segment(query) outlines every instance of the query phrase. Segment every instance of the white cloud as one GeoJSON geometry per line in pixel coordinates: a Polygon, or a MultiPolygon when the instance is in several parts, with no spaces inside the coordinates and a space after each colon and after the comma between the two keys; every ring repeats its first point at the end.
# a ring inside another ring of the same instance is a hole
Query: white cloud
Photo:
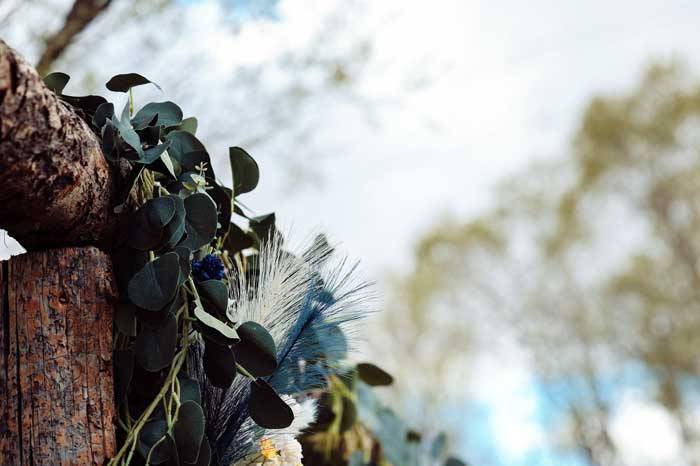
{"type": "Polygon", "coordinates": [[[664,408],[646,399],[637,393],[632,391],[624,396],[612,421],[611,430],[611,435],[620,452],[623,463],[638,466],[650,466],[679,465],[685,464],[678,455],[681,445],[681,439],[678,425],[664,408]]]}

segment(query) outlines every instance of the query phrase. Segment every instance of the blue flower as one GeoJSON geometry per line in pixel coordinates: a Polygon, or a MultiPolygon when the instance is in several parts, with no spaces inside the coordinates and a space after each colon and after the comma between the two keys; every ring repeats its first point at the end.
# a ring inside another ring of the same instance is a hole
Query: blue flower
{"type": "Polygon", "coordinates": [[[213,279],[220,280],[224,278],[225,272],[224,265],[220,258],[212,254],[208,254],[201,260],[194,259],[192,262],[192,273],[194,278],[198,281],[204,281],[213,279]]]}

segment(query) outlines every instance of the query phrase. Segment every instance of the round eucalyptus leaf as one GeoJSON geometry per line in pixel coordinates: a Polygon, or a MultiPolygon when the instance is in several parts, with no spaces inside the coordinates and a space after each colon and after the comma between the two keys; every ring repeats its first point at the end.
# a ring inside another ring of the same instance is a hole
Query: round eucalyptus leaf
{"type": "Polygon", "coordinates": [[[211,448],[208,440],[206,436],[205,436],[202,441],[200,448],[199,455],[196,463],[193,464],[193,466],[210,466],[211,462],[212,454],[211,448]]]}
{"type": "Polygon", "coordinates": [[[130,88],[150,83],[157,87],[160,91],[161,90],[160,86],[141,75],[134,73],[128,73],[124,74],[119,74],[112,77],[106,84],[106,88],[111,91],[118,92],[128,92],[130,88]]]}
{"type": "Polygon", "coordinates": [[[144,460],[148,458],[150,453],[150,464],[155,465],[162,464],[170,459],[171,454],[171,443],[167,435],[168,427],[166,420],[154,420],[146,423],[141,430],[139,434],[139,438],[137,448],[144,460]]]}
{"type": "Polygon", "coordinates": [[[189,117],[184,119],[183,119],[181,123],[174,129],[188,132],[191,134],[195,135],[198,127],[198,122],[197,118],[193,117],[189,117]]]}
{"type": "Polygon", "coordinates": [[[44,84],[57,95],[61,95],[63,90],[70,79],[70,77],[68,74],[60,72],[52,72],[47,75],[43,78],[44,84]]]}
{"type": "Polygon", "coordinates": [[[224,247],[229,253],[231,255],[254,246],[254,240],[237,225],[234,223],[230,223],[227,236],[224,242],[224,247]]]}
{"type": "Polygon", "coordinates": [[[369,363],[361,363],[357,365],[357,369],[358,375],[362,381],[371,386],[382,386],[391,385],[394,380],[392,376],[380,368],[373,364],[369,363]]]}
{"type": "Polygon", "coordinates": [[[165,226],[163,234],[164,249],[174,249],[184,236],[185,232],[185,223],[186,213],[183,199],[175,195],[170,195],[166,197],[169,197],[175,202],[175,213],[171,221],[165,226]]]}
{"type": "Polygon", "coordinates": [[[179,106],[169,100],[164,102],[152,102],[147,104],[135,114],[131,121],[134,128],[141,129],[151,125],[155,119],[155,124],[159,126],[172,126],[179,125],[182,121],[183,113],[179,106]]]}
{"type": "Polygon", "coordinates": [[[164,196],[149,200],[134,213],[131,217],[129,223],[128,244],[133,248],[145,251],[156,249],[163,240],[164,232],[165,227],[172,221],[176,213],[177,206],[175,201],[172,196],[164,196]]]}
{"type": "Polygon", "coordinates": [[[144,326],[139,334],[136,338],[134,345],[134,351],[136,360],[142,368],[150,372],[155,372],[169,366],[172,361],[175,354],[177,343],[177,321],[173,315],[169,315],[165,320],[161,327],[155,328],[144,326]]]}
{"type": "Polygon", "coordinates": [[[275,212],[263,215],[249,219],[249,228],[256,234],[260,241],[264,241],[272,238],[276,233],[275,223],[276,219],[275,212]]]}
{"type": "Polygon", "coordinates": [[[222,187],[217,184],[213,184],[207,192],[212,198],[216,204],[218,215],[218,233],[220,237],[227,233],[231,221],[232,209],[233,205],[231,199],[231,191],[222,187]]]}
{"type": "Polygon", "coordinates": [[[247,193],[255,189],[258,184],[260,174],[258,164],[246,151],[239,147],[229,147],[229,159],[232,171],[233,187],[234,196],[247,193]]]}
{"type": "Polygon", "coordinates": [[[156,311],[145,310],[138,308],[137,313],[137,319],[142,326],[146,326],[155,329],[162,327],[171,316],[176,316],[181,307],[185,304],[182,295],[178,291],[174,297],[163,309],[156,311]]]}
{"type": "Polygon", "coordinates": [[[236,360],[234,354],[229,346],[225,345],[221,345],[209,339],[206,339],[203,361],[204,370],[209,381],[213,386],[224,389],[228,389],[231,385],[236,375],[236,360]]]}
{"type": "Polygon", "coordinates": [[[116,126],[120,136],[125,143],[130,146],[137,155],[139,159],[144,157],[143,150],[140,137],[131,125],[129,118],[129,105],[128,103],[123,107],[121,118],[117,120],[116,116],[111,120],[116,126]]]}
{"type": "Polygon", "coordinates": [[[170,143],[167,140],[165,143],[157,145],[153,147],[143,150],[143,156],[138,159],[137,162],[142,164],[149,165],[157,161],[161,160],[161,157],[168,148],[170,143]]]}
{"type": "Polygon", "coordinates": [[[196,463],[198,458],[205,431],[205,417],[201,406],[197,403],[193,401],[186,401],[181,404],[177,414],[177,420],[174,426],[174,437],[180,460],[189,464],[196,463]]]}
{"type": "Polygon", "coordinates": [[[195,380],[181,374],[178,376],[180,387],[180,399],[181,403],[188,401],[193,401],[201,405],[201,393],[199,383],[195,380]]]}
{"type": "Polygon", "coordinates": [[[101,135],[102,137],[102,146],[103,152],[108,161],[116,161],[118,157],[118,154],[116,154],[117,135],[117,131],[116,127],[111,124],[107,124],[102,127],[101,135]]]}
{"type": "Polygon", "coordinates": [[[294,419],[294,415],[292,409],[282,400],[268,383],[261,379],[258,379],[250,384],[251,390],[249,404],[249,413],[252,419],[261,427],[268,429],[282,429],[290,426],[294,419]]]}
{"type": "Polygon", "coordinates": [[[75,96],[61,95],[61,99],[73,106],[82,110],[88,115],[93,115],[96,111],[99,106],[107,102],[107,101],[104,97],[95,95],[81,96],[75,96]]]}
{"type": "Polygon", "coordinates": [[[192,253],[187,247],[177,246],[174,251],[179,256],[180,274],[180,286],[186,281],[189,276],[191,272],[191,259],[192,253]]]}
{"type": "Polygon", "coordinates": [[[207,194],[201,193],[196,193],[187,197],[184,201],[184,205],[186,213],[185,222],[185,229],[188,237],[183,241],[182,246],[186,247],[194,251],[209,243],[214,239],[217,228],[217,212],[215,203],[207,194]]]}
{"type": "Polygon", "coordinates": [[[208,313],[200,306],[195,306],[194,315],[209,331],[214,332],[224,338],[223,341],[238,341],[238,336],[235,329],[229,326],[223,321],[216,317],[208,313]]]}
{"type": "Polygon", "coordinates": [[[173,160],[174,160],[182,167],[183,171],[197,171],[196,166],[204,162],[208,165],[204,175],[210,179],[215,179],[214,173],[210,158],[203,144],[190,132],[179,130],[168,132],[166,139],[170,141],[171,145],[168,152],[173,160]]]}
{"type": "Polygon", "coordinates": [[[263,326],[255,322],[250,321],[242,324],[236,329],[240,340],[234,347],[234,351],[236,355],[237,362],[249,372],[256,377],[264,377],[272,374],[277,367],[276,347],[273,338],[263,326]]]}
{"type": "Polygon", "coordinates": [[[127,293],[130,300],[138,306],[144,309],[152,311],[157,311],[163,308],[175,295],[178,288],[179,280],[179,256],[173,252],[169,252],[148,263],[132,277],[128,284],[127,293]]]}
{"type": "Polygon", "coordinates": [[[207,280],[202,282],[197,282],[197,287],[200,292],[200,296],[211,306],[206,309],[212,309],[217,312],[212,312],[213,315],[226,316],[226,312],[228,307],[228,288],[224,282],[220,280],[207,280]]]}
{"type": "Polygon", "coordinates": [[[107,122],[107,119],[112,119],[114,115],[114,105],[109,102],[102,104],[98,106],[92,119],[92,123],[98,128],[102,128],[107,122]]]}

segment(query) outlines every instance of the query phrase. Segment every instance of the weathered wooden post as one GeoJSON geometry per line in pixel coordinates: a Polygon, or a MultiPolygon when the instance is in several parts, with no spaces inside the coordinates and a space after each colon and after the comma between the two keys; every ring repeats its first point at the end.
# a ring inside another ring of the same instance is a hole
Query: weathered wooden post
{"type": "Polygon", "coordinates": [[[0,465],[98,465],[114,454],[115,446],[112,364],[112,313],[117,294],[110,257],[105,251],[116,225],[112,208],[115,189],[113,176],[101,152],[100,143],[85,122],[47,88],[32,67],[0,40],[0,227],[6,229],[31,252],[2,263],[0,270],[0,465]]]}

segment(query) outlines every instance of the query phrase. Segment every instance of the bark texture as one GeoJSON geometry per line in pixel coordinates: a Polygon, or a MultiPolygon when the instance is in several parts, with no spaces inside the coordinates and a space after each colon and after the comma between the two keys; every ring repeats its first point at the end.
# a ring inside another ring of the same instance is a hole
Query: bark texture
{"type": "Polygon", "coordinates": [[[2,318],[0,328],[0,464],[17,466],[32,465],[101,465],[115,453],[114,410],[112,366],[112,311],[117,292],[109,256],[93,247],[58,249],[29,253],[2,263],[0,274],[0,302],[2,306],[2,318]]]}
{"type": "Polygon", "coordinates": [[[100,143],[85,121],[70,107],[49,90],[31,66],[4,42],[0,41],[0,187],[0,228],[4,228],[27,249],[91,244],[108,248],[116,222],[112,210],[115,193],[115,178],[102,153],[100,143]]]}

